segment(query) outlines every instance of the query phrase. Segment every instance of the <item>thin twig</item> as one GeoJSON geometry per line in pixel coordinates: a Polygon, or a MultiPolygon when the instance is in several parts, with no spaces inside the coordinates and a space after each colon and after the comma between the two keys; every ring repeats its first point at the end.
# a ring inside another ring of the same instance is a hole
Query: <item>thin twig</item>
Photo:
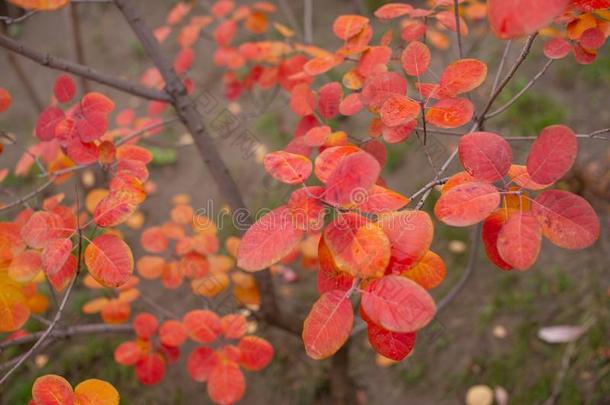
{"type": "Polygon", "coordinates": [[[304,33],[304,42],[307,44],[311,44],[313,41],[313,0],[304,0],[304,13],[303,17],[304,33]]]}
{"type": "Polygon", "coordinates": [[[528,82],[526,86],[513,97],[503,106],[485,116],[485,119],[489,119],[494,117],[500,114],[509,108],[528,90],[535,84],[537,80],[541,78],[545,73],[553,62],[553,59],[549,59],[545,64],[541,70],[528,82]]]}
{"type": "Polygon", "coordinates": [[[490,97],[496,92],[502,72],[507,61],[510,50],[512,44],[512,40],[508,40],[506,44],[498,67],[490,93],[490,97]]]}
{"type": "Polygon", "coordinates": [[[14,207],[22,204],[30,199],[35,197],[42,192],[52,185],[54,180],[56,179],[56,175],[51,175],[47,181],[43,184],[35,189],[31,192],[6,205],[0,207],[0,212],[6,211],[14,207]]]}
{"type": "Polygon", "coordinates": [[[105,74],[90,67],[82,65],[29,48],[22,44],[3,34],[0,34],[0,46],[6,49],[19,54],[41,65],[57,70],[75,74],[75,75],[89,79],[101,84],[147,99],[165,101],[169,101],[170,97],[166,92],[142,86],[119,78],[115,76],[105,74]]]}
{"type": "Polygon", "coordinates": [[[459,11],[459,0],[453,0],[454,6],[454,14],[456,25],[456,32],[458,48],[458,54],[460,59],[463,58],[463,53],[461,32],[461,25],[459,11]]]}

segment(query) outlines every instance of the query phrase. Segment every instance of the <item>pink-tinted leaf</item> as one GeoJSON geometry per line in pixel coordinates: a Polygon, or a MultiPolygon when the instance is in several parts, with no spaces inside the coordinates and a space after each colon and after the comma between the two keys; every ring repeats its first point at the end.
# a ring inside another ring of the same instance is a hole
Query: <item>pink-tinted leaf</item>
{"type": "Polygon", "coordinates": [[[421,42],[418,41],[414,41],[409,43],[402,53],[401,58],[402,67],[408,75],[418,77],[425,73],[428,69],[431,59],[431,54],[429,48],[421,42]]]}
{"type": "Polygon", "coordinates": [[[55,136],[55,129],[58,123],[64,119],[65,115],[63,111],[57,107],[54,106],[50,106],[43,110],[40,114],[37,121],[35,133],[39,140],[44,141],[48,141],[52,140],[55,136]]]}
{"type": "Polygon", "coordinates": [[[571,49],[571,44],[563,38],[553,38],[547,41],[544,45],[543,51],[546,57],[550,59],[562,59],[570,53],[571,49]]]}
{"type": "Polygon", "coordinates": [[[266,155],[264,159],[264,166],[266,171],[273,177],[282,182],[289,184],[294,184],[303,183],[311,174],[313,168],[312,163],[308,158],[304,156],[283,151],[277,151],[266,155]]]}
{"type": "Polygon", "coordinates": [[[341,161],[347,156],[361,151],[360,148],[353,146],[338,146],[325,149],[322,153],[319,154],[315,160],[315,169],[314,171],[316,176],[322,183],[326,183],[341,161]]]}
{"type": "Polygon", "coordinates": [[[474,105],[470,100],[463,98],[446,98],[437,102],[426,111],[426,120],[431,124],[440,128],[457,128],[469,122],[474,114],[474,105]]]}
{"type": "Polygon", "coordinates": [[[67,75],[63,74],[58,76],[55,82],[54,89],[54,94],[57,99],[60,103],[65,103],[70,101],[74,97],[76,90],[76,85],[73,79],[67,75]]]}
{"type": "Polygon", "coordinates": [[[381,168],[377,160],[369,154],[363,151],[347,155],[342,159],[329,177],[326,183],[326,189],[323,197],[328,202],[335,205],[353,204],[359,200],[359,194],[367,192],[377,180],[380,173],[381,168]]]}
{"type": "Polygon", "coordinates": [[[96,280],[101,284],[108,287],[118,287],[127,282],[130,276],[133,272],[134,263],[132,253],[129,247],[123,240],[116,236],[111,234],[104,234],[92,240],[84,251],[84,259],[89,271],[96,280]]]}
{"type": "Polygon", "coordinates": [[[212,371],[209,376],[207,386],[207,391],[209,396],[215,403],[223,405],[233,404],[239,401],[243,396],[245,392],[245,379],[238,365],[232,361],[225,361],[217,365],[212,371]]]}
{"type": "Polygon", "coordinates": [[[213,370],[219,362],[219,359],[215,351],[205,346],[200,346],[193,350],[187,358],[187,371],[192,379],[198,382],[205,382],[213,370]]]}
{"type": "Polygon", "coordinates": [[[267,340],[254,336],[245,336],[239,342],[238,346],[240,353],[240,358],[239,362],[241,366],[248,370],[253,371],[263,370],[272,360],[274,353],[273,347],[267,340]]]}
{"type": "Polygon", "coordinates": [[[571,0],[490,0],[487,2],[488,12],[488,16],[491,27],[497,36],[502,39],[509,39],[531,34],[546,26],[565,11],[570,1],[571,0]]]}
{"type": "Polygon", "coordinates": [[[403,125],[417,118],[421,109],[420,104],[413,100],[405,96],[394,94],[387,98],[387,100],[383,103],[379,112],[382,122],[389,127],[394,127],[403,125]]]}

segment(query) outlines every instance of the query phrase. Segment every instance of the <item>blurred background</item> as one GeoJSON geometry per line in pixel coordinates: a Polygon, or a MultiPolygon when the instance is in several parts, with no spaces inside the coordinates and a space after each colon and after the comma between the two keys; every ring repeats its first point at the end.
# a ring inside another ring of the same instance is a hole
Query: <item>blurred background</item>
{"type": "MultiPolygon", "coordinates": [[[[527,273],[504,272],[494,267],[479,249],[473,268],[462,289],[418,337],[414,353],[398,364],[377,357],[363,333],[354,338],[350,348],[350,373],[357,403],[444,404],[463,403],[472,386],[484,385],[495,391],[496,403],[533,404],[610,404],[610,233],[610,144],[607,140],[580,140],[578,161],[557,187],[583,196],[597,209],[603,227],[599,241],[589,249],[574,252],[560,249],[545,241],[538,262],[527,273]],[[538,337],[542,328],[559,325],[582,326],[582,336],[568,343],[552,344],[538,337]]],[[[298,118],[289,110],[286,94],[255,93],[231,102],[225,101],[221,70],[212,63],[210,37],[202,36],[195,46],[197,57],[191,76],[213,102],[204,119],[211,124],[226,107],[258,141],[247,151],[230,139],[215,136],[223,157],[252,209],[278,206],[292,189],[267,177],[260,162],[264,153],[282,148],[290,140],[298,118]]],[[[103,335],[56,342],[21,369],[0,392],[0,403],[27,404],[34,377],[48,373],[60,374],[74,382],[88,376],[105,379],[114,384],[122,395],[122,404],[209,404],[204,385],[192,381],[184,370],[184,359],[170,368],[162,384],[144,388],[134,378],[132,369],[114,363],[111,352],[126,336],[103,335]]],[[[566,124],[582,135],[609,126],[610,55],[607,44],[593,65],[579,66],[572,57],[554,63],[544,77],[506,112],[488,122],[487,129],[509,137],[534,136],[548,124],[566,124]]],[[[165,223],[175,194],[189,193],[194,209],[222,210],[222,199],[181,125],[171,125],[149,142],[154,158],[151,176],[157,187],[140,209],[147,226],[165,223]]],[[[329,361],[314,361],[305,356],[300,339],[258,324],[258,332],[272,341],[277,353],[271,366],[259,373],[247,373],[247,389],[243,404],[296,404],[329,403],[329,361]]],[[[119,13],[110,3],[78,6],[84,58],[89,66],[135,81],[151,63],[119,13]]],[[[20,148],[35,142],[32,133],[39,108],[49,102],[56,73],[0,49],[0,84],[13,94],[13,107],[0,117],[0,129],[15,134],[20,148]],[[32,89],[24,87],[23,77],[32,89]]],[[[406,142],[388,146],[388,161],[383,176],[393,189],[408,196],[430,181],[457,143],[457,136],[430,133],[425,149],[414,134],[406,142]]],[[[69,59],[77,59],[70,8],[52,13],[39,13],[8,29],[11,35],[34,48],[69,59]]],[[[449,273],[445,282],[431,293],[438,301],[462,279],[472,242],[472,228],[450,228],[436,221],[433,249],[444,258],[449,273]]],[[[314,0],[310,1],[312,42],[331,51],[341,45],[331,32],[332,21],[338,14],[371,14],[384,1],[314,0]]],[[[486,84],[473,93],[473,100],[479,108],[486,98],[505,45],[486,31],[485,22],[474,21],[464,41],[465,55],[487,61],[490,74],[486,84]]],[[[276,278],[276,286],[282,304],[305,315],[317,297],[314,271],[290,264],[298,279],[276,278]]],[[[173,291],[161,288],[156,282],[142,281],[142,294],[172,310],[198,306],[196,298],[185,299],[188,283],[173,291]]],[[[541,38],[534,45],[532,54],[497,102],[498,107],[515,95],[545,64],[541,38]]],[[[175,0],[133,0],[151,27],[161,26],[175,0]]],[[[457,55],[454,33],[438,30],[442,37],[433,49],[433,71],[437,73],[457,55]]],[[[302,33],[306,0],[273,1],[278,7],[277,18],[288,26],[295,22],[302,33]]],[[[89,290],[79,288],[71,301],[64,324],[100,321],[80,312],[81,305],[89,299],[89,290]]],[[[90,82],[89,87],[113,97],[119,108],[147,109],[143,101],[90,82]]],[[[368,122],[364,116],[337,122],[350,135],[366,138],[368,122]]],[[[36,173],[20,177],[10,176],[1,186],[20,193],[33,188],[36,173]]],[[[13,167],[23,152],[8,147],[0,157],[0,168],[13,167]]],[[[523,163],[531,141],[511,141],[516,162],[523,163]]],[[[137,258],[142,253],[139,247],[139,228],[123,230],[137,258]]],[[[78,180],[90,188],[105,181],[99,174],[86,172],[78,180]]],[[[178,51],[174,40],[162,45],[170,56],[178,51]]],[[[522,41],[514,41],[510,55],[511,60],[520,52],[522,41]]],[[[435,191],[425,205],[429,213],[439,193],[435,191]]],[[[375,39],[384,33],[375,20],[375,39]]],[[[196,7],[205,13],[206,1],[197,2],[196,7]]],[[[0,7],[4,16],[10,11],[3,0],[0,7]]],[[[461,170],[458,164],[451,165],[449,175],[461,170]]],[[[223,237],[231,234],[230,226],[223,228],[223,237]]],[[[4,360],[15,352],[0,353],[4,360]]],[[[0,194],[3,203],[11,199],[0,194]]]]}

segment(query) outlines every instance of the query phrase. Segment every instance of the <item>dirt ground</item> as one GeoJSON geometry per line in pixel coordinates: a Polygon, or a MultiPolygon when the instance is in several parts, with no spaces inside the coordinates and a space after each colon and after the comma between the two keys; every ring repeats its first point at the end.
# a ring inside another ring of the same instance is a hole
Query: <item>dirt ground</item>
{"type": "MultiPolygon", "coordinates": [[[[463,289],[419,337],[414,354],[400,364],[380,367],[363,334],[356,337],[351,345],[351,371],[359,404],[462,404],[468,388],[479,383],[506,389],[512,404],[542,403],[552,396],[557,404],[609,404],[610,392],[609,306],[610,302],[610,210],[607,190],[599,187],[610,168],[610,142],[582,140],[577,165],[558,186],[582,194],[595,206],[602,220],[602,236],[592,248],[577,252],[565,251],[545,242],[538,263],[526,273],[502,272],[489,263],[483,252],[479,252],[475,269],[463,289]],[[566,345],[548,345],[536,337],[539,327],[553,325],[581,325],[586,322],[593,323],[568,357],[566,345]]],[[[487,129],[511,136],[531,135],[549,123],[563,123],[583,133],[610,126],[610,111],[607,100],[610,87],[610,58],[607,45],[597,63],[588,67],[577,66],[571,57],[556,63],[526,97],[507,112],[506,117],[490,122],[487,129]]],[[[23,398],[35,375],[52,372],[69,376],[107,378],[121,391],[123,404],[209,404],[204,386],[187,378],[182,362],[172,367],[161,385],[151,388],[137,385],[132,372],[114,364],[110,352],[121,338],[100,337],[52,346],[48,365],[40,369],[33,366],[24,369],[5,393],[8,398],[23,398]]],[[[269,103],[254,104],[246,98],[228,107],[240,113],[241,124],[261,140],[258,152],[248,156],[232,138],[216,137],[220,149],[251,209],[278,204],[289,189],[269,181],[256,157],[264,150],[276,150],[287,142],[296,119],[286,112],[286,98],[280,94],[269,103]]],[[[262,373],[248,373],[245,404],[300,404],[327,403],[329,361],[313,361],[305,356],[299,339],[261,326],[260,333],[273,341],[277,354],[271,366],[262,373]]],[[[87,63],[101,70],[133,80],[150,63],[116,10],[110,5],[95,5],[81,8],[87,63]]],[[[162,223],[167,217],[172,195],[190,193],[195,209],[220,210],[222,201],[193,146],[179,147],[175,161],[155,167],[150,174],[159,189],[143,206],[147,226],[162,223]]],[[[435,175],[426,155],[439,167],[456,145],[456,137],[433,135],[425,150],[414,136],[405,144],[390,147],[389,170],[383,174],[391,187],[409,196],[435,175]]],[[[72,59],[66,12],[35,15],[18,29],[19,40],[53,54],[72,59]]],[[[452,229],[436,222],[434,248],[447,262],[448,278],[433,294],[440,300],[459,280],[465,268],[472,229],[452,229]]],[[[16,102],[9,115],[0,116],[0,128],[17,134],[21,147],[29,144],[36,114],[0,50],[0,85],[9,88],[16,102]]],[[[305,313],[316,298],[314,273],[297,269],[300,281],[289,284],[275,280],[282,304],[305,313]]],[[[211,123],[228,103],[223,100],[218,71],[210,64],[209,42],[201,41],[194,75],[218,104],[205,118],[211,123]]],[[[329,28],[336,15],[355,12],[354,3],[344,0],[326,0],[322,6],[315,2],[314,32],[317,42],[331,41],[329,28]]],[[[23,68],[44,100],[49,96],[55,73],[22,59],[23,68]]],[[[153,283],[144,283],[144,295],[175,308],[183,307],[188,285],[176,291],[161,290],[153,283]]],[[[468,54],[489,61],[490,72],[494,73],[502,50],[491,38],[483,38],[468,54]]],[[[152,26],[160,25],[173,0],[150,0],[136,2],[152,26]]],[[[533,55],[506,93],[515,93],[544,63],[538,42],[533,55]]],[[[119,106],[145,107],[140,101],[95,84],[91,87],[112,96],[119,106]]],[[[357,119],[346,123],[349,134],[366,137],[366,123],[357,119]]],[[[177,125],[167,129],[159,141],[176,141],[185,131],[177,125]]],[[[79,291],[68,321],[83,321],[76,311],[86,294],[79,291]]],[[[18,154],[5,152],[0,158],[0,168],[13,164],[18,154]]],[[[514,142],[516,159],[526,156],[528,142],[514,142]]],[[[126,231],[136,256],[140,253],[137,247],[137,232],[126,231]]],[[[486,86],[474,95],[480,105],[490,90],[486,86]]],[[[289,1],[297,17],[301,18],[300,2],[289,1]]],[[[518,53],[521,43],[513,45],[512,56],[518,53]]],[[[31,179],[20,186],[24,190],[31,186],[31,179]]],[[[448,172],[459,171],[457,163],[448,172]]]]}

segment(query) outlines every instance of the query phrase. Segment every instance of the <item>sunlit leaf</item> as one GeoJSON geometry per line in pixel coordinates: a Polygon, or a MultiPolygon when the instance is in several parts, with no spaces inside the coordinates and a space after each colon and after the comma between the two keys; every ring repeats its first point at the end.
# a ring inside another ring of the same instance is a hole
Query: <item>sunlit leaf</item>
{"type": "Polygon", "coordinates": [[[71,385],[66,379],[58,375],[48,374],[36,379],[32,387],[32,398],[36,405],[71,405],[75,403],[75,396],[71,385]]]}
{"type": "Polygon", "coordinates": [[[453,96],[473,90],[482,84],[486,78],[487,74],[487,65],[478,59],[460,59],[447,66],[441,75],[439,84],[442,89],[442,91],[453,96]]]}
{"type": "Polygon", "coordinates": [[[463,98],[446,98],[439,101],[427,109],[426,114],[426,120],[431,124],[440,128],[457,128],[470,122],[474,113],[474,105],[470,100],[463,98]]]}
{"type": "Polygon", "coordinates": [[[8,277],[7,273],[0,273],[0,332],[11,332],[17,330],[22,327],[29,318],[30,314],[30,309],[28,308],[26,298],[20,285],[16,282],[8,277]]]}
{"type": "Polygon", "coordinates": [[[119,393],[115,387],[109,383],[105,381],[97,379],[87,379],[76,386],[74,390],[75,398],[76,400],[75,405],[119,405],[120,397],[119,393]]]}

